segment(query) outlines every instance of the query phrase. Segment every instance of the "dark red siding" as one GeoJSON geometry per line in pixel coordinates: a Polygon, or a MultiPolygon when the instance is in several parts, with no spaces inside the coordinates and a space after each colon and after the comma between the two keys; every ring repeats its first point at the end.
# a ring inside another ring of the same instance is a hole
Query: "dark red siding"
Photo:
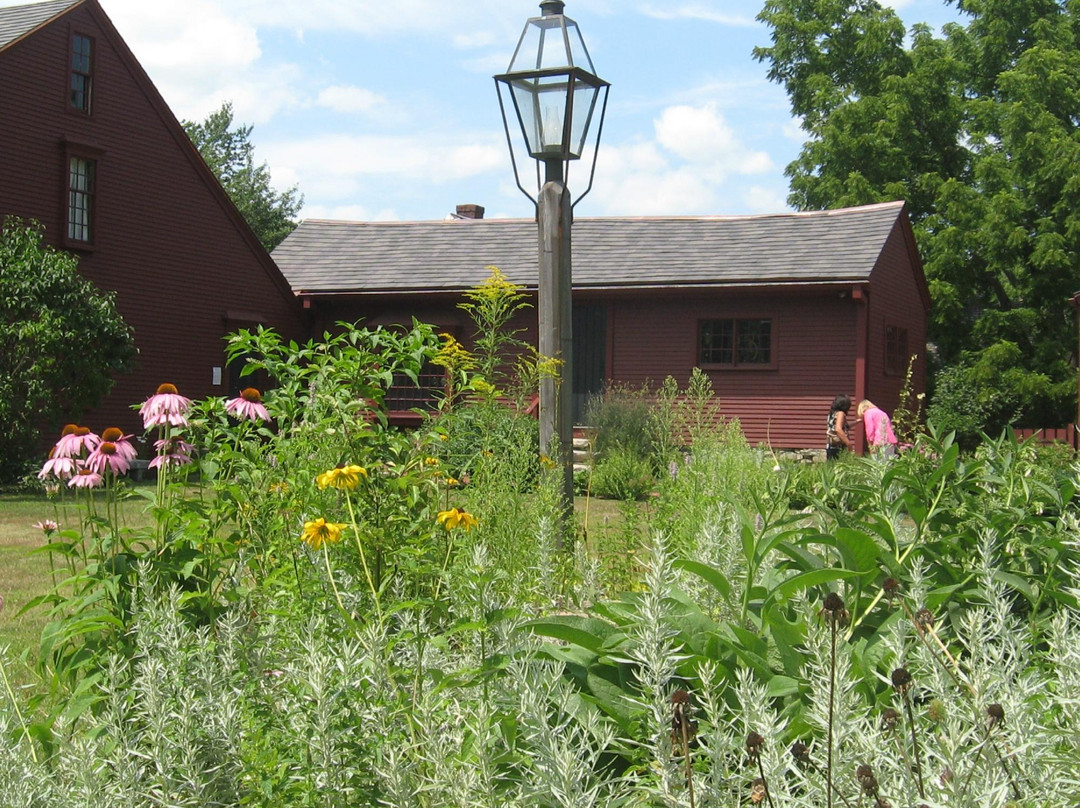
{"type": "Polygon", "coordinates": [[[913,369],[912,385],[916,392],[925,391],[927,315],[925,288],[921,266],[912,264],[913,246],[908,250],[913,236],[901,220],[890,236],[871,276],[868,307],[868,350],[869,362],[865,396],[891,415],[900,403],[900,395],[905,379],[903,374],[889,374],[886,367],[886,328],[893,325],[907,330],[908,353],[917,356],[913,369]]]}
{"type": "Polygon", "coordinates": [[[0,53],[0,214],[40,220],[52,245],[64,247],[66,149],[89,150],[98,157],[93,250],[73,250],[80,258],[80,271],[102,288],[116,291],[119,310],[135,331],[140,356],[136,373],[119,379],[109,400],[86,418],[87,425],[99,430],[111,425],[141,431],[141,426],[128,407],[152,394],[159,383],[170,381],[192,398],[227,394],[223,336],[230,330],[263,322],[296,337],[303,334],[302,315],[283,278],[201,161],[179,125],[94,0],[90,0],[0,53]],[[69,111],[67,99],[69,40],[74,31],[92,38],[95,46],[92,109],[90,116],[69,111]],[[222,368],[223,385],[211,384],[214,367],[222,368]]]}

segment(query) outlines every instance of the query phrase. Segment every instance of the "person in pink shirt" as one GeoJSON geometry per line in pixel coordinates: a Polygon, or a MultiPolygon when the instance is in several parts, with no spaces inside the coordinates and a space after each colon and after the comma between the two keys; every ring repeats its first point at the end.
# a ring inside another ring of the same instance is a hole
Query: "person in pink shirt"
{"type": "Polygon", "coordinates": [[[882,410],[865,398],[857,405],[857,413],[862,419],[868,444],[874,457],[889,458],[896,456],[898,440],[893,429],[890,417],[882,410]]]}

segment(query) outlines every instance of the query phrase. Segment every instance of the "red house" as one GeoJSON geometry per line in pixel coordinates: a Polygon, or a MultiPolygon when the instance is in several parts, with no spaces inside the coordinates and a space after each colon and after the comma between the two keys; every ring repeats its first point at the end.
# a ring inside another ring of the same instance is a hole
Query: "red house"
{"type": "MultiPolygon", "coordinates": [[[[904,203],[896,202],[839,210],[759,216],[579,219],[573,225],[573,388],[576,412],[582,413],[585,399],[611,381],[639,385],[672,375],[684,385],[695,365],[709,373],[724,416],[739,418],[749,441],[783,449],[823,448],[827,410],[836,393],[871,399],[889,412],[897,406],[910,357],[915,356],[913,382],[916,393],[924,390],[928,290],[904,203]]],[[[369,325],[408,323],[414,316],[468,341],[471,322],[457,307],[463,291],[485,280],[489,264],[499,267],[508,278],[535,293],[538,275],[536,222],[529,220],[484,220],[479,206],[462,206],[457,217],[442,221],[373,223],[306,220],[275,250],[273,257],[320,330],[338,321],[364,318],[369,325]]],[[[535,341],[537,323],[535,307],[518,324],[535,341]]]]}
{"type": "Polygon", "coordinates": [[[41,222],[48,243],[78,255],[80,271],[100,288],[116,291],[119,311],[134,330],[139,354],[136,372],[118,379],[111,395],[85,422],[96,429],[114,426],[141,433],[141,423],[128,407],[152,394],[161,382],[170,382],[192,398],[230,394],[230,370],[226,367],[223,336],[237,328],[265,324],[297,337],[305,333],[300,309],[286,281],[236,209],[96,0],[54,0],[42,3],[0,9],[0,218],[9,215],[41,222]]]}

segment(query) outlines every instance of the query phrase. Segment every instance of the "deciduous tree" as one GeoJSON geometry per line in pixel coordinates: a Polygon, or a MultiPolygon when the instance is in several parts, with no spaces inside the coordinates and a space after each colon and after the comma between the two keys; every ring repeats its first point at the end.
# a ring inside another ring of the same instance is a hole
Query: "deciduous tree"
{"type": "Polygon", "coordinates": [[[113,374],[128,370],[136,354],[133,332],[115,309],[113,294],[103,292],[77,273],[77,258],[44,245],[41,230],[9,217],[0,228],[0,425],[0,480],[9,480],[21,473],[34,450],[41,426],[56,425],[63,419],[77,418],[83,410],[95,406],[111,388],[113,374]]]}
{"type": "Polygon", "coordinates": [[[183,125],[188,135],[260,241],[267,250],[273,250],[296,226],[295,220],[304,199],[295,186],[283,192],[277,192],[271,184],[269,168],[266,163],[255,165],[254,148],[250,138],[253,127],[249,125],[234,125],[232,104],[227,102],[200,123],[185,121],[183,125]]]}
{"type": "Polygon", "coordinates": [[[939,369],[949,368],[950,398],[968,399],[985,415],[979,427],[995,431],[1010,422],[1040,426],[1064,423],[1075,414],[1075,324],[1066,299],[1080,287],[1080,18],[1078,0],[955,0],[961,21],[947,25],[939,36],[922,24],[911,27],[908,39],[897,13],[871,0],[767,0],[759,18],[772,28],[772,45],[755,50],[756,57],[769,65],[769,78],[783,84],[808,136],[798,158],[786,168],[791,180],[790,202],[799,209],[820,209],[898,199],[908,201],[933,300],[930,335],[939,369]]]}

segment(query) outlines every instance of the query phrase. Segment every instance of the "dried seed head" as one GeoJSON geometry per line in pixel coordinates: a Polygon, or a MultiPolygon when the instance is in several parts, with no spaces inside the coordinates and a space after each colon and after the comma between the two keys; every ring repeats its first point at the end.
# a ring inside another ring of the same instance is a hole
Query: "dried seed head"
{"type": "Polygon", "coordinates": [[[1003,706],[999,703],[992,703],[985,708],[989,718],[989,726],[992,728],[1004,722],[1005,715],[1003,706]]]}
{"type": "Polygon", "coordinates": [[[891,804],[883,797],[878,797],[875,801],[874,808],[891,808],[891,804]]]}
{"type": "Polygon", "coordinates": [[[693,709],[688,692],[683,689],[678,689],[671,694],[672,711],[671,739],[673,746],[680,747],[684,742],[688,742],[696,736],[697,724],[691,717],[693,709]]]}
{"type": "Polygon", "coordinates": [[[863,764],[857,767],[856,776],[863,793],[869,796],[875,796],[878,789],[878,783],[871,767],[867,764],[863,764]]]}
{"type": "Polygon", "coordinates": [[[882,725],[885,730],[892,730],[895,726],[901,717],[899,712],[892,708],[887,708],[882,715],[882,725]]]}
{"type": "Polygon", "coordinates": [[[903,667],[898,667],[892,672],[891,677],[892,684],[897,691],[903,693],[908,689],[912,680],[911,674],[903,667]]]}
{"type": "Polygon", "coordinates": [[[842,598],[835,592],[829,592],[824,601],[824,609],[829,612],[834,614],[842,612],[844,609],[844,604],[842,598]]]}
{"type": "Polygon", "coordinates": [[[751,793],[750,798],[752,803],[758,804],[764,801],[767,795],[767,786],[764,778],[757,778],[751,782],[751,793]]]}
{"type": "Polygon", "coordinates": [[[914,618],[917,626],[922,629],[930,629],[934,627],[935,621],[933,613],[928,608],[923,608],[916,611],[914,618]]]}
{"type": "Polygon", "coordinates": [[[836,592],[831,592],[826,595],[823,603],[823,607],[820,614],[825,616],[826,619],[831,622],[834,627],[846,625],[850,615],[846,609],[842,598],[836,592]]]}
{"type": "Polygon", "coordinates": [[[804,743],[800,741],[796,741],[791,746],[790,751],[795,760],[801,763],[810,763],[809,747],[804,743]]]}
{"type": "Polygon", "coordinates": [[[940,699],[934,698],[929,704],[927,710],[927,714],[930,719],[936,723],[940,723],[946,720],[947,716],[947,708],[945,702],[940,699]]]}
{"type": "Polygon", "coordinates": [[[760,754],[765,739],[757,732],[751,731],[746,738],[746,749],[748,754],[752,760],[757,760],[760,754]]]}
{"type": "Polygon", "coordinates": [[[883,582],[882,586],[886,596],[891,599],[899,593],[902,587],[900,581],[893,577],[888,577],[883,582]]]}

